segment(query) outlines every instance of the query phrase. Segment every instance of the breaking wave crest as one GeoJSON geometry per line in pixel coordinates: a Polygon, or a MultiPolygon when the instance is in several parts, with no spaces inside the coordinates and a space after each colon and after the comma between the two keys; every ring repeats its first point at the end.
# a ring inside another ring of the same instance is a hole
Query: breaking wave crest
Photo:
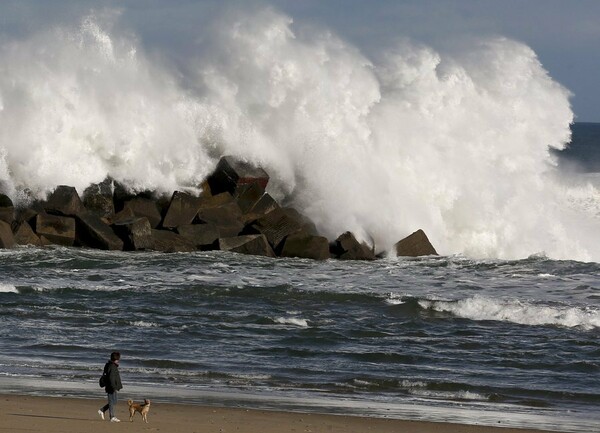
{"type": "Polygon", "coordinates": [[[421,308],[441,312],[447,312],[459,317],[474,320],[480,320],[503,321],[526,325],[552,325],[568,327],[579,327],[586,330],[600,328],[600,311],[591,307],[582,308],[561,306],[538,305],[533,303],[516,300],[504,300],[494,299],[478,296],[468,298],[454,301],[428,300],[419,300],[418,303],[421,308]]]}
{"type": "Polygon", "coordinates": [[[269,7],[253,13],[224,14],[189,37],[204,42],[181,70],[148,53],[134,36],[116,30],[114,14],[84,17],[79,24],[41,30],[20,39],[0,40],[0,184],[16,202],[29,196],[42,197],[58,184],[74,185],[81,193],[86,186],[110,176],[137,190],[197,189],[222,154],[232,154],[264,166],[271,175],[270,192],[280,200],[303,209],[329,238],[349,229],[383,249],[418,228],[423,228],[441,254],[461,253],[477,257],[519,258],[542,251],[555,258],[600,259],[600,244],[588,234],[599,230],[586,211],[569,209],[573,188],[591,197],[596,191],[563,186],[556,180],[550,148],[562,149],[569,140],[572,117],[568,91],[550,78],[531,49],[518,42],[501,38],[477,40],[449,55],[405,40],[369,57],[327,30],[304,31],[303,25],[269,7]]]}
{"type": "Polygon", "coordinates": [[[18,292],[15,286],[11,284],[4,283],[0,283],[0,293],[18,293],[18,292]]]}

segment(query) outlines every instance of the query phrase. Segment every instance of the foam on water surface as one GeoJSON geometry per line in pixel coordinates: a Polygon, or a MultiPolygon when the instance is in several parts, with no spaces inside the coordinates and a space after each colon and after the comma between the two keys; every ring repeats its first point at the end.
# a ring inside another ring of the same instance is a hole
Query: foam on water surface
{"type": "Polygon", "coordinates": [[[0,293],[18,293],[18,291],[16,287],[14,285],[5,283],[0,283],[0,293]]]}
{"type": "Polygon", "coordinates": [[[511,322],[519,324],[539,326],[544,325],[552,325],[568,327],[579,327],[585,330],[590,330],[600,327],[600,311],[592,306],[582,308],[545,305],[538,305],[534,303],[516,300],[493,299],[481,296],[476,296],[455,301],[420,300],[419,305],[423,308],[441,312],[448,312],[460,317],[475,320],[494,320],[511,322]]]}

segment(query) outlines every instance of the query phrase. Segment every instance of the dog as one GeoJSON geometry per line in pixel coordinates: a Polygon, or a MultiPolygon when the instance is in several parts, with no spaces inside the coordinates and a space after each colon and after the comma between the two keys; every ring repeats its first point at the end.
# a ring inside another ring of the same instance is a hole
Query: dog
{"type": "Polygon", "coordinates": [[[136,412],[140,413],[144,422],[148,424],[147,415],[150,409],[151,401],[147,399],[145,399],[143,404],[135,403],[131,400],[128,400],[128,404],[129,408],[130,418],[129,417],[130,422],[133,422],[133,417],[136,412]]]}

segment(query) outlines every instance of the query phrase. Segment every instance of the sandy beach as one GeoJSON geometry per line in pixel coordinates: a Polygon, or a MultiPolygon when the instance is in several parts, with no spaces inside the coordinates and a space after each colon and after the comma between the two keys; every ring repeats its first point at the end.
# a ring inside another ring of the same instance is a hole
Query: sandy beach
{"type": "Polygon", "coordinates": [[[146,425],[138,413],[130,423],[125,400],[119,402],[117,415],[121,420],[120,424],[101,420],[97,412],[98,408],[105,403],[102,399],[76,399],[53,397],[39,397],[12,395],[1,395],[0,400],[0,432],[81,433],[97,433],[111,431],[134,432],[138,431],[176,433],[226,433],[230,432],[261,433],[310,432],[315,433],[363,433],[367,432],[388,433],[394,432],[413,433],[533,433],[542,431],[507,428],[408,421],[389,419],[367,418],[348,416],[311,414],[256,410],[248,410],[240,408],[223,408],[153,402],[146,425]]]}

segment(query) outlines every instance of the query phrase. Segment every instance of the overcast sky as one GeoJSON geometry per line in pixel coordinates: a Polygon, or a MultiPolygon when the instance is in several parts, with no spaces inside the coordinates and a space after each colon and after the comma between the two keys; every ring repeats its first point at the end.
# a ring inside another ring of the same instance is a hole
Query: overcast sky
{"type": "Polygon", "coordinates": [[[196,28],[224,7],[252,7],[257,4],[270,4],[291,16],[296,22],[313,24],[329,29],[361,50],[366,55],[400,37],[406,37],[442,50],[452,41],[467,37],[502,35],[521,41],[532,47],[551,76],[574,93],[571,100],[577,121],[600,122],[600,0],[279,0],[252,2],[248,1],[204,0],[0,0],[0,33],[7,37],[18,37],[57,22],[75,20],[90,9],[105,6],[117,6],[123,9],[122,25],[136,33],[144,46],[183,52],[190,47],[190,36],[196,28]]]}

